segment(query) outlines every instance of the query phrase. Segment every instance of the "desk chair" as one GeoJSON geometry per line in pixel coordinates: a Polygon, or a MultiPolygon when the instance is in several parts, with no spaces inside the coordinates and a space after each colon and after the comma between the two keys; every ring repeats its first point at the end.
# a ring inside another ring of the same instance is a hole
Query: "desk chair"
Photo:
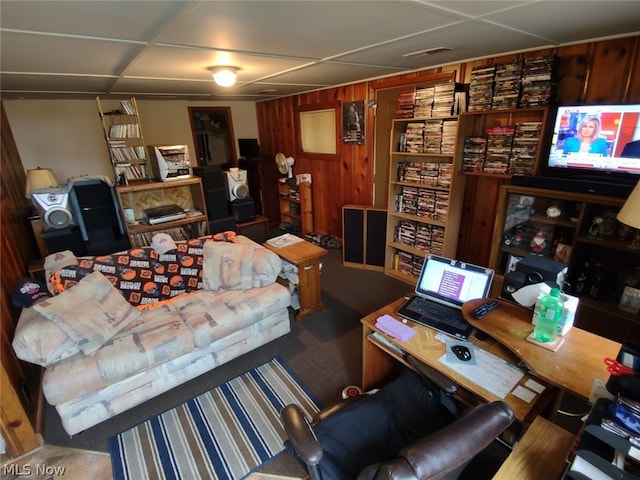
{"type": "Polygon", "coordinates": [[[289,439],[287,443],[294,456],[306,466],[312,480],[371,480],[392,479],[397,480],[456,479],[472,459],[506,429],[514,419],[513,411],[502,401],[479,405],[457,419],[442,403],[440,387],[429,378],[407,369],[395,380],[373,394],[352,398],[323,410],[309,420],[298,406],[293,404],[285,406],[281,413],[282,422],[289,439]]]}

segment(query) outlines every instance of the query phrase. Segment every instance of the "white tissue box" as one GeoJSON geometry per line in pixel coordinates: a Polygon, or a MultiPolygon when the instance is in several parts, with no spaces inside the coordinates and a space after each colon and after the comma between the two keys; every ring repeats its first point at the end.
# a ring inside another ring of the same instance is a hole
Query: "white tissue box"
{"type": "MultiPolygon", "coordinates": [[[[573,296],[561,292],[560,299],[564,302],[564,306],[561,319],[558,323],[558,331],[560,335],[565,335],[570,330],[573,325],[579,302],[579,297],[573,296]]],[[[551,288],[544,284],[541,288],[541,292],[536,301],[533,314],[532,321],[534,325],[537,323],[538,314],[540,306],[540,298],[550,292],[551,288]]]]}

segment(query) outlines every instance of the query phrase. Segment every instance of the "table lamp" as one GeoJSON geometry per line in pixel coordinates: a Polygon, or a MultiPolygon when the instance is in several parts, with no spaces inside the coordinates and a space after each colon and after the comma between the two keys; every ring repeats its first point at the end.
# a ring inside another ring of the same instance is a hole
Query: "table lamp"
{"type": "Polygon", "coordinates": [[[35,169],[27,169],[25,193],[26,198],[31,198],[32,193],[41,190],[53,187],[58,187],[60,184],[54,175],[51,169],[38,167],[35,169]]]}
{"type": "Polygon", "coordinates": [[[626,225],[635,229],[635,235],[630,245],[630,248],[636,249],[640,248],[640,183],[639,181],[617,215],[617,220],[626,225]]]}

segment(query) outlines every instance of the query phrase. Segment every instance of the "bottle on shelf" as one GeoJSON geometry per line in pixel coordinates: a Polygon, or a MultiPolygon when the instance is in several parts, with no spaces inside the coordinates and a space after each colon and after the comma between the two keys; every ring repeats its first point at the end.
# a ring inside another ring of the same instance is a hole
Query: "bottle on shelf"
{"type": "Polygon", "coordinates": [[[552,288],[549,293],[542,296],[539,300],[535,310],[537,319],[533,334],[534,339],[540,342],[547,343],[552,343],[556,341],[558,337],[558,325],[561,319],[564,306],[564,302],[560,298],[560,288],[552,288]]]}

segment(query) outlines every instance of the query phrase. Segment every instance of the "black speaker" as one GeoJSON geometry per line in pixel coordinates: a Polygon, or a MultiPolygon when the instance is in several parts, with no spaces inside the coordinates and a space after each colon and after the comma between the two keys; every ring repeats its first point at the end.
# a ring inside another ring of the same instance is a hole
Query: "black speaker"
{"type": "Polygon", "coordinates": [[[379,269],[383,269],[385,260],[386,212],[383,208],[353,205],[345,205],[343,209],[343,263],[347,266],[379,269]]]}
{"type": "Polygon", "coordinates": [[[365,211],[363,207],[347,205],[343,207],[343,261],[346,265],[350,263],[357,264],[364,264],[364,234],[365,228],[364,224],[365,216],[365,211]]]}
{"type": "Polygon", "coordinates": [[[232,214],[235,219],[237,223],[241,223],[249,221],[255,219],[255,206],[254,202],[252,198],[245,198],[243,199],[237,199],[230,202],[229,201],[232,214]]]}
{"type": "Polygon", "coordinates": [[[532,255],[522,258],[516,265],[516,270],[505,274],[502,288],[501,297],[510,301],[515,301],[512,294],[519,289],[528,285],[544,282],[551,282],[562,288],[568,269],[566,264],[544,257],[532,255]]]}
{"type": "Polygon", "coordinates": [[[78,223],[84,240],[97,243],[112,242],[123,237],[120,227],[120,224],[114,202],[114,196],[112,187],[103,182],[89,183],[74,183],[73,189],[78,215],[78,223]]]}
{"type": "Polygon", "coordinates": [[[385,209],[373,207],[367,207],[366,212],[366,243],[365,245],[366,259],[365,263],[369,266],[384,267],[385,259],[385,245],[387,213],[385,209]]]}
{"type": "Polygon", "coordinates": [[[257,139],[242,139],[238,139],[240,157],[245,158],[252,158],[260,156],[260,149],[259,144],[257,139]]]}
{"type": "Polygon", "coordinates": [[[70,250],[77,256],[86,255],[86,247],[79,227],[75,226],[64,228],[45,231],[42,234],[48,254],[66,250],[70,250]]]}
{"type": "Polygon", "coordinates": [[[203,167],[194,167],[193,170],[194,175],[199,176],[202,181],[204,196],[209,220],[223,219],[229,217],[230,213],[225,191],[225,175],[220,166],[211,165],[203,167]]]}

